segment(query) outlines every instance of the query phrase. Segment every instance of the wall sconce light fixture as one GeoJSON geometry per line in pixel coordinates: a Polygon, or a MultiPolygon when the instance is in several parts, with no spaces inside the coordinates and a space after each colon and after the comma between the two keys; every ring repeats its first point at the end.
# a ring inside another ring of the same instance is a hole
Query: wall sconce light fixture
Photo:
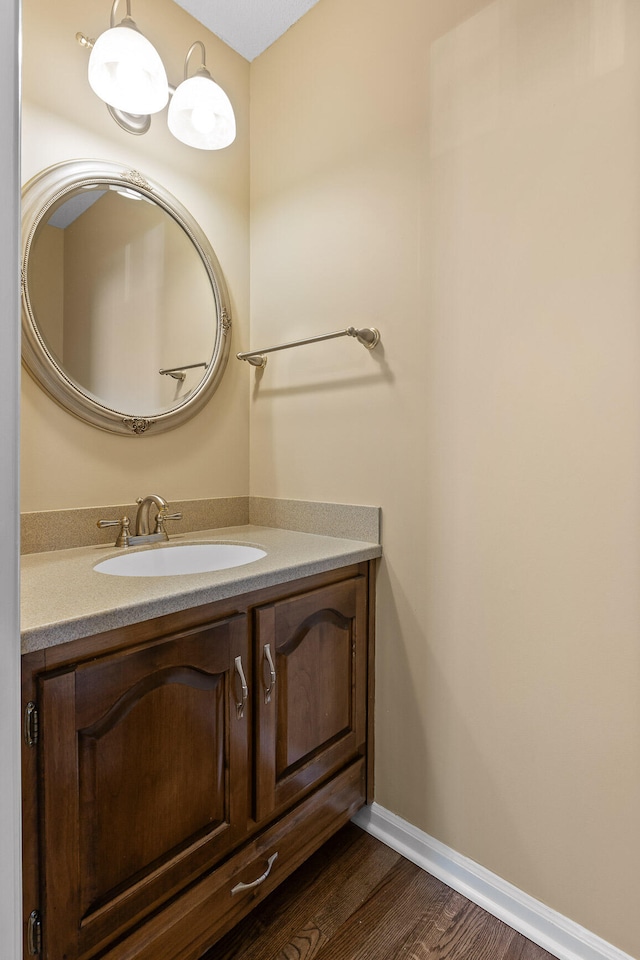
{"type": "Polygon", "coordinates": [[[183,143],[199,149],[214,150],[229,146],[236,137],[235,117],[229,97],[214,80],[206,67],[204,43],[196,40],[185,57],[184,79],[176,89],[169,82],[161,58],[153,46],[138,29],[131,16],[131,0],[126,0],[126,15],[117,25],[114,18],[119,0],[113,0],[109,28],[94,41],[79,33],[75,36],[81,45],[91,50],[88,69],[89,84],[98,97],[104,101],[111,116],[127,132],[137,135],[146,133],[150,125],[150,115],[164,109],[171,95],[167,121],[170,132],[183,143]],[[189,61],[198,46],[201,50],[201,63],[194,76],[188,77],[189,61]]]}

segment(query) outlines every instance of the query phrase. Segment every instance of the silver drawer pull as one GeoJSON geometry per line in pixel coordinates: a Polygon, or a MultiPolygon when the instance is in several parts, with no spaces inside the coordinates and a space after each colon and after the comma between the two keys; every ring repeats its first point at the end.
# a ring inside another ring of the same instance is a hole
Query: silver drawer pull
{"type": "Polygon", "coordinates": [[[276,672],[271,652],[270,644],[268,642],[264,647],[264,657],[268,665],[270,673],[270,681],[269,686],[265,688],[264,695],[264,703],[268,705],[271,701],[271,697],[276,683],[276,672]]]}
{"type": "Polygon", "coordinates": [[[242,665],[242,661],[240,656],[235,658],[235,668],[241,682],[242,698],[240,702],[236,702],[237,719],[243,719],[245,707],[248,699],[248,687],[242,665]]]}
{"type": "Polygon", "coordinates": [[[257,887],[267,879],[271,871],[272,866],[278,856],[277,851],[267,860],[267,868],[263,875],[251,883],[247,883],[239,882],[231,891],[231,895],[233,895],[253,889],[257,887]]]}

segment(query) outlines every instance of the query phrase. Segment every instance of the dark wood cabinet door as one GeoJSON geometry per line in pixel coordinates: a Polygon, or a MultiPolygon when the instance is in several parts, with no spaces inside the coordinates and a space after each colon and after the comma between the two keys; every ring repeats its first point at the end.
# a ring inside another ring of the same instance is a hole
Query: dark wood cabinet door
{"type": "Polygon", "coordinates": [[[364,576],[347,580],[257,609],[256,683],[256,766],[255,819],[260,820],[295,802],[316,785],[365,751],[366,733],[367,633],[367,590],[364,576]]]}
{"type": "Polygon", "coordinates": [[[72,960],[93,955],[198,877],[235,846],[246,834],[248,811],[248,728],[251,718],[245,677],[250,677],[246,617],[236,617],[41,677],[40,690],[42,725],[41,790],[43,874],[44,954],[46,960],[72,960]]]}

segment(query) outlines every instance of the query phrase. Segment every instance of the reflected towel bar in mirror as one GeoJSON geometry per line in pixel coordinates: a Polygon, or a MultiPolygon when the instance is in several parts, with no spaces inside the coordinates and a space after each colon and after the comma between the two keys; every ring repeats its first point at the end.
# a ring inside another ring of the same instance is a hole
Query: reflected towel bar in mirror
{"type": "Polygon", "coordinates": [[[186,370],[202,367],[206,370],[208,366],[208,362],[201,362],[192,364],[179,366],[172,368],[164,368],[157,371],[161,375],[167,375],[173,377],[173,378],[182,382],[186,379],[186,370]]]}
{"type": "Polygon", "coordinates": [[[235,354],[238,359],[247,361],[257,367],[265,368],[267,361],[266,354],[295,347],[337,338],[348,336],[356,338],[364,346],[371,351],[380,341],[379,331],[375,328],[361,328],[349,327],[345,329],[318,336],[302,339],[263,349],[235,354]]]}

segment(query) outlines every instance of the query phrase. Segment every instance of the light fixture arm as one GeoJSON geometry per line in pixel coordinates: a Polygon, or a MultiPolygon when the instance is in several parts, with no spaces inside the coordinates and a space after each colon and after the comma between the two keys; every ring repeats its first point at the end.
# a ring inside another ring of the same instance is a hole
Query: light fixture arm
{"type": "MultiPolygon", "coordinates": [[[[115,14],[116,10],[119,0],[114,0],[111,10],[110,19],[110,27],[112,28],[116,26],[115,19],[115,14]]],[[[126,0],[126,14],[124,20],[129,20],[133,24],[131,13],[131,0],[126,0]]]]}
{"type": "Polygon", "coordinates": [[[186,54],[184,68],[184,80],[188,80],[188,75],[189,61],[197,46],[201,48],[201,64],[198,70],[194,74],[194,76],[201,75],[209,77],[211,76],[206,66],[206,50],[203,42],[197,39],[191,46],[186,54]]]}
{"type": "MultiPolygon", "coordinates": [[[[96,43],[95,39],[88,37],[80,32],[76,32],[76,39],[80,45],[91,51],[96,43]]],[[[131,0],[126,0],[126,13],[120,25],[124,24],[129,27],[138,30],[137,26],[131,15],[131,0]]],[[[114,28],[116,24],[115,20],[116,10],[119,0],[113,0],[110,16],[110,28],[114,28]]]]}

